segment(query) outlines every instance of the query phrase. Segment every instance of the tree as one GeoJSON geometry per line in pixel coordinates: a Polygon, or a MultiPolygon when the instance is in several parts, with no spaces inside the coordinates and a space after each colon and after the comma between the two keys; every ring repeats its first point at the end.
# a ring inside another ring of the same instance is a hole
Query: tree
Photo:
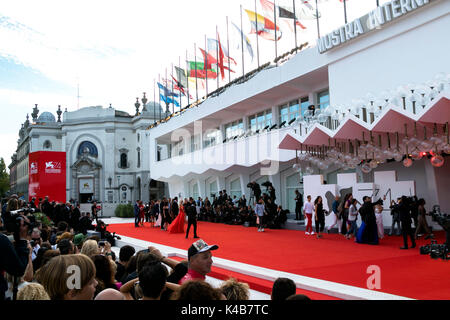
{"type": "Polygon", "coordinates": [[[10,180],[8,172],[6,170],[6,165],[3,158],[0,158],[0,197],[4,197],[6,193],[10,188],[10,180]]]}

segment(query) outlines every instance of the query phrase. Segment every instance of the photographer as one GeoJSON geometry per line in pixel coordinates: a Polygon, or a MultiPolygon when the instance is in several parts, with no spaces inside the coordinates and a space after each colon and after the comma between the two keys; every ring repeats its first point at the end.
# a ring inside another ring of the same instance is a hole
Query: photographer
{"type": "MultiPolygon", "coordinates": [[[[260,197],[261,197],[261,190],[259,184],[254,181],[248,184],[247,187],[251,189],[253,193],[253,202],[256,203],[258,202],[260,197]]],[[[250,198],[252,198],[251,196],[250,198]]]]}
{"type": "Polygon", "coordinates": [[[16,228],[14,237],[16,240],[14,246],[8,237],[0,233],[0,301],[4,300],[5,296],[5,292],[7,289],[7,283],[3,275],[5,271],[11,275],[17,277],[24,275],[29,259],[29,248],[27,238],[29,233],[28,231],[30,220],[24,216],[19,216],[16,221],[16,228]]]}
{"type": "Polygon", "coordinates": [[[415,248],[416,246],[414,234],[413,230],[411,228],[412,217],[411,216],[411,202],[409,198],[405,196],[402,196],[399,207],[401,225],[403,238],[404,242],[404,246],[399,249],[408,249],[408,243],[407,239],[409,235],[411,242],[411,248],[415,248]]]}

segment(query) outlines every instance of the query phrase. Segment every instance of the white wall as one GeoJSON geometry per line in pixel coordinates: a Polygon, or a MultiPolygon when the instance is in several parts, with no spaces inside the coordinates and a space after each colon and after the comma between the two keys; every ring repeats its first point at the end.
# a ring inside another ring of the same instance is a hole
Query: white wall
{"type": "Polygon", "coordinates": [[[388,25],[380,30],[376,30],[362,39],[350,44],[345,45],[329,54],[329,58],[336,58],[347,55],[329,65],[330,100],[333,105],[341,106],[350,103],[352,99],[364,98],[368,92],[372,92],[375,96],[385,90],[395,90],[398,86],[413,83],[423,83],[434,78],[437,73],[444,72],[450,72],[450,60],[448,56],[450,49],[450,41],[448,41],[448,32],[450,28],[450,1],[441,1],[416,11],[394,23],[388,25]],[[375,45],[370,42],[381,41],[375,45]],[[436,17],[440,17],[435,20],[427,21],[436,17]],[[362,50],[361,47],[370,45],[362,50]],[[355,50],[361,50],[356,53],[355,50]]]}

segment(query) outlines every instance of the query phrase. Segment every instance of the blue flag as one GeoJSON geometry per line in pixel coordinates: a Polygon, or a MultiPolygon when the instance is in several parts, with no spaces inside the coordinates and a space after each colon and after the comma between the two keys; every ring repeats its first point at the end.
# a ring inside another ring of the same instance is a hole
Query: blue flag
{"type": "Polygon", "coordinates": [[[170,90],[162,84],[158,82],[158,86],[160,90],[160,94],[164,95],[165,96],[169,97],[174,96],[172,97],[176,97],[180,96],[176,93],[170,90]]]}
{"type": "Polygon", "coordinates": [[[180,106],[178,101],[173,98],[177,98],[179,95],[176,93],[171,91],[163,85],[162,84],[158,82],[159,91],[161,100],[168,104],[173,104],[178,107],[180,106]]]}

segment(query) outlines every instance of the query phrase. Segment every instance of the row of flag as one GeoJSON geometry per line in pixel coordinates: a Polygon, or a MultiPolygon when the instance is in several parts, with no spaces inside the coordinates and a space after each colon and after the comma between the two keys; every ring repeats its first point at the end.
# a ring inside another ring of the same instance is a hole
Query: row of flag
{"type": "MultiPolygon", "coordinates": [[[[205,48],[199,48],[202,57],[193,61],[186,58],[186,69],[179,66],[172,68],[172,75],[157,82],[160,101],[165,103],[167,107],[171,104],[177,107],[181,107],[181,96],[187,97],[188,103],[193,98],[189,91],[189,87],[196,87],[196,95],[199,88],[208,90],[208,80],[216,80],[219,85],[219,79],[225,80],[225,72],[236,73],[233,69],[237,66],[237,62],[229,53],[229,45],[225,46],[221,41],[218,31],[216,31],[216,39],[211,38],[205,39],[205,48]]],[[[312,20],[320,18],[320,12],[310,2],[321,2],[330,0],[293,0],[292,6],[280,5],[268,0],[259,0],[264,13],[257,13],[255,0],[255,11],[247,9],[244,10],[249,20],[251,27],[250,34],[255,34],[264,39],[276,42],[282,38],[283,34],[280,24],[292,32],[296,32],[297,27],[303,30],[307,27],[301,22],[304,20],[312,20]],[[295,6],[296,1],[299,5],[295,6]]],[[[242,40],[234,46],[242,50],[242,63],[244,59],[244,52],[248,54],[253,62],[254,56],[254,48],[249,38],[244,34],[242,26],[242,6],[241,9],[241,27],[231,21],[232,30],[242,40]]],[[[333,0],[342,2],[344,0],[333,0]]]]}

